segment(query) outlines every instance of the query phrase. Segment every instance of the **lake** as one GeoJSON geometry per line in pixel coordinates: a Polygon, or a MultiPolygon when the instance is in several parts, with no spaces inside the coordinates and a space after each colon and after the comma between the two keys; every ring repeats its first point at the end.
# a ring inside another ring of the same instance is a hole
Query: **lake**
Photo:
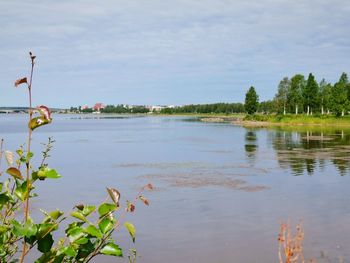
{"type": "MultiPolygon", "coordinates": [[[[60,208],[68,212],[74,205],[83,202],[96,205],[107,197],[105,187],[115,187],[122,193],[122,201],[132,200],[142,186],[151,182],[155,187],[154,191],[145,193],[151,204],[146,208],[141,202],[137,205],[135,213],[128,216],[127,220],[133,222],[136,227],[136,247],[140,256],[139,262],[154,263],[199,262],[203,263],[254,262],[278,262],[278,246],[277,239],[280,223],[289,220],[294,227],[301,219],[305,233],[304,248],[306,258],[312,258],[320,262],[350,262],[350,130],[338,128],[311,128],[299,127],[250,129],[230,124],[204,123],[188,117],[121,117],[97,115],[56,115],[52,124],[39,128],[34,132],[33,147],[38,156],[33,161],[39,162],[39,153],[50,135],[56,141],[49,162],[50,166],[57,169],[63,177],[58,180],[48,180],[37,185],[39,196],[32,204],[33,213],[37,213],[39,207],[49,210],[60,208]]],[[[14,150],[26,141],[26,115],[4,115],[0,116],[0,138],[5,138],[5,149],[14,150]]],[[[115,235],[127,255],[127,248],[133,247],[126,233],[123,229],[115,235]]],[[[116,262],[114,258],[99,258],[94,262],[116,262]]]]}

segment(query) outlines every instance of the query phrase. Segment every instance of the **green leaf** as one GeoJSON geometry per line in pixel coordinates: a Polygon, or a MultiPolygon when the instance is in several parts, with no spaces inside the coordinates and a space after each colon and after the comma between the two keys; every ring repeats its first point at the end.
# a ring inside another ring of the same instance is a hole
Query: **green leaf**
{"type": "Polygon", "coordinates": [[[57,209],[56,210],[49,213],[49,216],[54,220],[56,220],[64,214],[63,212],[57,209]]]}
{"type": "Polygon", "coordinates": [[[118,257],[123,257],[123,254],[121,248],[117,245],[113,243],[107,243],[101,250],[100,252],[105,255],[117,256],[118,257]]]}
{"type": "Polygon", "coordinates": [[[99,224],[99,228],[103,234],[105,234],[111,230],[112,228],[113,230],[114,225],[114,221],[113,221],[108,218],[104,218],[99,224]]]}
{"type": "Polygon", "coordinates": [[[41,223],[43,224],[39,224],[38,227],[37,237],[39,238],[43,238],[43,237],[51,232],[52,232],[58,229],[58,228],[57,224],[53,223],[41,223]]]}
{"type": "Polygon", "coordinates": [[[31,130],[34,130],[39,127],[47,124],[51,122],[45,118],[41,116],[42,117],[36,117],[31,120],[28,125],[31,130]]]}
{"type": "Polygon", "coordinates": [[[60,175],[59,175],[55,169],[51,169],[46,167],[44,168],[45,172],[45,176],[48,178],[57,179],[55,178],[59,178],[62,176],[60,175]]]}
{"type": "Polygon", "coordinates": [[[93,243],[89,240],[87,240],[89,241],[85,244],[80,245],[79,248],[78,255],[76,256],[77,262],[84,262],[83,258],[84,259],[89,255],[95,250],[95,247],[93,243]]]}
{"type": "Polygon", "coordinates": [[[35,236],[37,234],[37,230],[38,230],[36,225],[34,224],[29,220],[28,220],[26,224],[24,226],[25,236],[29,238],[32,236],[35,236]]]}
{"type": "Polygon", "coordinates": [[[99,206],[98,211],[101,217],[102,217],[110,212],[112,212],[116,210],[117,208],[115,204],[105,203],[104,203],[99,206]]]}
{"type": "Polygon", "coordinates": [[[24,182],[18,186],[16,188],[14,192],[14,193],[20,200],[24,201],[28,194],[27,187],[27,183],[26,181],[24,182]]]}
{"type": "Polygon", "coordinates": [[[84,237],[80,238],[73,243],[80,245],[87,244],[89,240],[88,238],[87,238],[84,237]]]}
{"type": "Polygon", "coordinates": [[[0,235],[1,235],[6,232],[9,228],[7,226],[1,225],[0,228],[0,235]]]}
{"type": "Polygon", "coordinates": [[[41,239],[38,240],[38,250],[43,253],[49,252],[54,242],[54,241],[51,234],[47,234],[46,236],[41,239]]]}
{"type": "Polygon", "coordinates": [[[92,236],[99,238],[103,238],[101,237],[103,236],[100,230],[98,229],[93,225],[89,225],[85,230],[85,232],[92,236]]]}
{"type": "Polygon", "coordinates": [[[32,179],[35,180],[39,179],[42,180],[46,178],[39,178],[38,173],[38,171],[33,171],[32,174],[32,179]]]}
{"type": "Polygon", "coordinates": [[[1,193],[3,194],[0,194],[0,205],[3,205],[7,203],[10,199],[5,193],[1,193]]]}
{"type": "Polygon", "coordinates": [[[85,216],[79,211],[74,211],[69,214],[73,217],[74,217],[82,221],[87,222],[87,220],[85,216]]]}
{"type": "Polygon", "coordinates": [[[69,257],[75,257],[77,255],[77,251],[71,246],[66,246],[68,247],[65,247],[59,250],[58,253],[59,254],[64,254],[69,257]]]}
{"type": "Polygon", "coordinates": [[[55,169],[47,168],[49,167],[45,167],[43,168],[42,168],[36,172],[34,172],[33,171],[32,176],[34,180],[37,179],[43,180],[47,178],[54,179],[61,178],[61,174],[60,176],[55,169]]]}
{"type": "Polygon", "coordinates": [[[68,236],[69,231],[73,229],[73,228],[80,227],[86,222],[72,222],[72,223],[68,225],[65,231],[65,232],[68,236]]]}
{"type": "Polygon", "coordinates": [[[32,152],[28,152],[27,154],[27,158],[26,156],[27,160],[30,160],[34,155],[34,153],[32,152]]]}
{"type": "Polygon", "coordinates": [[[70,242],[74,242],[79,239],[85,235],[83,228],[79,227],[75,227],[71,229],[67,232],[67,233],[70,240],[70,242]]]}
{"type": "Polygon", "coordinates": [[[133,224],[129,222],[125,222],[124,225],[128,231],[131,237],[132,237],[132,241],[135,242],[135,238],[136,230],[133,224]]]}
{"type": "Polygon", "coordinates": [[[84,206],[82,212],[83,215],[86,216],[87,216],[96,210],[96,207],[94,206],[84,206]]]}
{"type": "Polygon", "coordinates": [[[20,148],[21,149],[17,149],[16,152],[20,158],[23,154],[23,150],[20,148]]]}
{"type": "Polygon", "coordinates": [[[14,167],[11,167],[7,169],[6,172],[7,173],[15,178],[22,180],[24,180],[24,179],[19,169],[18,169],[14,167]]]}
{"type": "Polygon", "coordinates": [[[41,257],[36,260],[35,259],[35,263],[45,263],[49,262],[56,263],[61,263],[64,257],[64,255],[58,256],[57,254],[56,256],[56,251],[48,251],[50,252],[43,253],[41,257]]]}
{"type": "Polygon", "coordinates": [[[13,231],[14,234],[19,237],[24,236],[26,233],[26,231],[23,225],[17,221],[15,220],[11,220],[10,222],[12,223],[13,231]]]}
{"type": "Polygon", "coordinates": [[[28,237],[25,237],[25,241],[29,244],[32,244],[30,245],[35,244],[33,243],[37,240],[36,236],[32,236],[28,237]]]}

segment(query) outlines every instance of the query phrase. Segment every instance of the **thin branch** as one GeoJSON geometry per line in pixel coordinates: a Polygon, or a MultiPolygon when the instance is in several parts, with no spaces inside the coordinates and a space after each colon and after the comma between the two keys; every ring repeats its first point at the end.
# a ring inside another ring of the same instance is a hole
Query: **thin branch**
{"type": "Polygon", "coordinates": [[[3,152],[3,147],[4,139],[2,138],[0,142],[0,177],[2,175],[1,168],[1,164],[3,152]]]}
{"type": "MultiPolygon", "coordinates": [[[[86,262],[87,263],[91,260],[96,256],[98,255],[100,250],[105,243],[107,239],[111,236],[112,233],[120,227],[120,223],[119,223],[126,215],[128,211],[126,208],[123,213],[120,216],[118,221],[113,229],[111,229],[109,233],[105,236],[92,254],[88,258],[86,262]]],[[[136,196],[133,202],[130,203],[133,205],[135,205],[142,193],[148,186],[149,185],[146,185],[142,187],[136,196]]]]}
{"type": "MultiPolygon", "coordinates": [[[[28,157],[31,150],[32,132],[30,125],[28,125],[28,135],[27,150],[26,171],[27,193],[25,203],[24,212],[25,222],[27,222],[29,215],[29,192],[31,188],[30,181],[30,160],[28,157]]],[[[29,53],[31,60],[31,67],[30,80],[28,85],[29,107],[29,124],[31,123],[33,114],[32,107],[32,94],[31,92],[32,88],[32,84],[34,67],[35,63],[34,62],[35,57],[34,56],[33,57],[31,52],[29,52],[29,53]]],[[[20,263],[23,263],[27,247],[26,242],[24,239],[22,254],[20,259],[20,263]]]]}

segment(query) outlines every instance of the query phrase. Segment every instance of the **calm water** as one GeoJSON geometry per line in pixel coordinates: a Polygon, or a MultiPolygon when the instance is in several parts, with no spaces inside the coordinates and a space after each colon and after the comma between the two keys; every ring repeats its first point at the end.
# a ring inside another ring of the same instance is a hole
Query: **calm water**
{"type": "MultiPolygon", "coordinates": [[[[136,246],[141,257],[138,262],[154,263],[199,262],[203,263],[250,262],[277,262],[277,238],[280,222],[289,219],[294,225],[302,218],[305,232],[304,248],[306,257],[316,259],[320,262],[337,262],[340,256],[350,263],[350,154],[350,131],[339,129],[248,129],[228,124],[217,124],[203,123],[177,117],[101,118],[60,115],[55,117],[52,125],[42,127],[35,132],[34,143],[36,151],[40,151],[42,143],[46,142],[48,136],[52,136],[56,141],[50,164],[64,176],[58,181],[46,181],[37,186],[40,197],[33,205],[36,212],[39,206],[51,210],[57,207],[69,211],[75,204],[83,202],[92,203],[104,200],[106,185],[120,189],[124,200],[132,199],[142,185],[150,182],[156,187],[155,191],[146,194],[152,204],[149,208],[139,204],[134,215],[128,218],[137,227],[137,239],[136,246]]],[[[6,140],[6,149],[16,149],[19,143],[25,142],[26,118],[20,115],[0,115],[0,137],[6,140]]],[[[131,245],[128,238],[119,238],[124,232],[115,236],[125,248],[131,245]]],[[[95,262],[116,262],[111,258],[99,258],[95,262]]]]}

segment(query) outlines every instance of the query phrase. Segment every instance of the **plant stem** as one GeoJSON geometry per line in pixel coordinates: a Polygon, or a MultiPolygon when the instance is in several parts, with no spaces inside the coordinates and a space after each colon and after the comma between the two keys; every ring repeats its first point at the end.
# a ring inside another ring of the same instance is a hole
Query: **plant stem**
{"type": "Polygon", "coordinates": [[[1,139],[0,142],[0,177],[2,174],[1,169],[1,165],[3,150],[3,145],[4,139],[1,139]]]}
{"type": "MultiPolygon", "coordinates": [[[[25,201],[24,212],[25,222],[27,222],[29,215],[29,192],[31,188],[30,181],[30,162],[29,155],[31,148],[32,134],[32,130],[29,125],[31,122],[33,114],[32,107],[32,93],[31,93],[33,74],[34,64],[34,60],[35,58],[31,55],[31,51],[30,53],[31,63],[31,67],[30,80],[28,85],[29,107],[28,111],[29,113],[28,134],[27,149],[26,170],[26,171],[27,193],[25,201]]],[[[23,242],[23,247],[22,254],[20,259],[20,263],[23,263],[27,247],[25,239],[23,242]]]]}

